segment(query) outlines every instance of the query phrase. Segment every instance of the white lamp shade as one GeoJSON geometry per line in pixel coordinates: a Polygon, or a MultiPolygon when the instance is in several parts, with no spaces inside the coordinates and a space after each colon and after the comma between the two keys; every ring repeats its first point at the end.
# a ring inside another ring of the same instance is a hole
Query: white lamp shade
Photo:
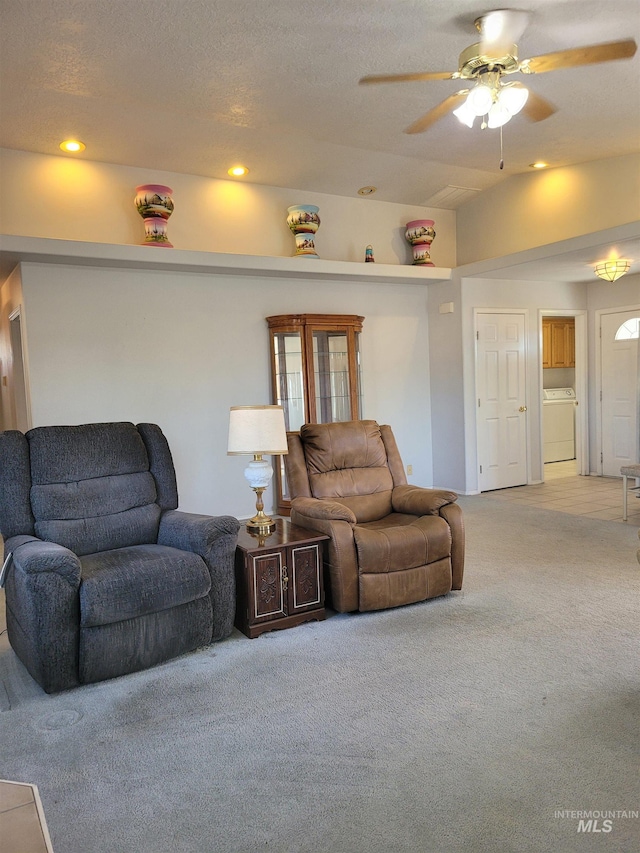
{"type": "Polygon", "coordinates": [[[477,116],[481,116],[488,113],[493,102],[493,97],[492,90],[487,86],[479,83],[469,94],[466,103],[471,111],[477,116]]]}
{"type": "Polygon", "coordinates": [[[228,455],[262,454],[282,455],[288,453],[283,407],[274,405],[262,406],[239,406],[231,407],[230,411],[228,445],[228,455]]]}
{"type": "Polygon", "coordinates": [[[525,87],[517,84],[508,84],[499,90],[498,97],[498,103],[508,111],[511,116],[516,115],[524,106],[528,98],[529,92],[525,87]]]}
{"type": "Polygon", "coordinates": [[[498,102],[496,102],[490,108],[487,119],[487,124],[489,128],[497,128],[502,126],[510,120],[511,114],[507,109],[498,102]]]}
{"type": "Polygon", "coordinates": [[[472,129],[476,116],[475,112],[469,107],[467,100],[465,100],[462,105],[452,112],[460,122],[472,129]]]}

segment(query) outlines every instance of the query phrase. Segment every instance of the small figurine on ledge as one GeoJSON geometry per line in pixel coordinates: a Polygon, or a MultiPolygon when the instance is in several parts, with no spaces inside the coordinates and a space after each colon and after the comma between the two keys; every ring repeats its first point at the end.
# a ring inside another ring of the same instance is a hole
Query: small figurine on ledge
{"type": "Polygon", "coordinates": [[[371,263],[375,262],[375,258],[374,258],[372,245],[367,245],[365,251],[365,263],[371,263]]]}

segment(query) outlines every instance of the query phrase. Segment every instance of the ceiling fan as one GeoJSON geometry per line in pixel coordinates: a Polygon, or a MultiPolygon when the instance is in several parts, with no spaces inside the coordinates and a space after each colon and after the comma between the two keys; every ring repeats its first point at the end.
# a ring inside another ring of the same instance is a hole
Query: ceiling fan
{"type": "Polygon", "coordinates": [[[412,134],[424,132],[436,122],[452,111],[462,123],[471,128],[476,117],[483,117],[482,127],[500,127],[521,110],[531,121],[542,121],[557,111],[556,107],[547,100],[525,88],[520,81],[506,82],[503,78],[514,73],[533,74],[633,57],[637,48],[636,41],[629,39],[568,49],[520,60],[516,42],[525,30],[529,16],[528,12],[516,10],[498,10],[486,13],[475,20],[475,25],[480,35],[480,41],[469,46],[460,54],[458,70],[453,72],[423,72],[389,75],[374,75],[363,77],[359,82],[363,84],[460,79],[474,83],[472,88],[463,89],[451,95],[403,131],[412,134]]]}

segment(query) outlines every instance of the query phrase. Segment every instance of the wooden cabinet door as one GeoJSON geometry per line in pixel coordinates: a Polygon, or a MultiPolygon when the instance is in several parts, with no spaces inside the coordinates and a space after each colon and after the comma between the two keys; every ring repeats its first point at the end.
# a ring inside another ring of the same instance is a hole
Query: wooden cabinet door
{"type": "Polygon", "coordinates": [[[566,324],[565,338],[566,354],[566,367],[575,367],[575,322],[572,318],[571,321],[566,324]]]}
{"type": "Polygon", "coordinates": [[[575,367],[575,318],[551,317],[542,319],[543,347],[543,368],[558,368],[575,367]]]}
{"type": "Polygon", "coordinates": [[[545,318],[543,318],[542,325],[543,351],[543,368],[551,368],[551,323],[545,318]]]}
{"type": "Polygon", "coordinates": [[[283,555],[281,550],[276,551],[249,556],[249,577],[250,587],[248,591],[249,619],[254,623],[263,619],[270,620],[287,615],[287,600],[285,590],[285,567],[283,561],[283,555]]]}
{"type": "Polygon", "coordinates": [[[553,322],[551,325],[551,368],[562,368],[567,366],[567,345],[566,326],[565,322],[553,322]]]}
{"type": "Polygon", "coordinates": [[[323,606],[324,600],[323,592],[322,563],[319,544],[306,544],[308,545],[293,546],[287,549],[288,584],[290,613],[299,612],[323,606]]]}

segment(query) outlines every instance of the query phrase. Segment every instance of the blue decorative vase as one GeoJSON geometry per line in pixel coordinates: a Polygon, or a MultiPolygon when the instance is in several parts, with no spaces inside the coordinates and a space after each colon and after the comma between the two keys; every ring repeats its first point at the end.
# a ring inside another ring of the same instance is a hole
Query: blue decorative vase
{"type": "Polygon", "coordinates": [[[287,223],[290,229],[295,236],[296,248],[295,256],[318,257],[315,249],[314,236],[320,225],[319,208],[314,205],[293,205],[287,209],[287,223]]]}

